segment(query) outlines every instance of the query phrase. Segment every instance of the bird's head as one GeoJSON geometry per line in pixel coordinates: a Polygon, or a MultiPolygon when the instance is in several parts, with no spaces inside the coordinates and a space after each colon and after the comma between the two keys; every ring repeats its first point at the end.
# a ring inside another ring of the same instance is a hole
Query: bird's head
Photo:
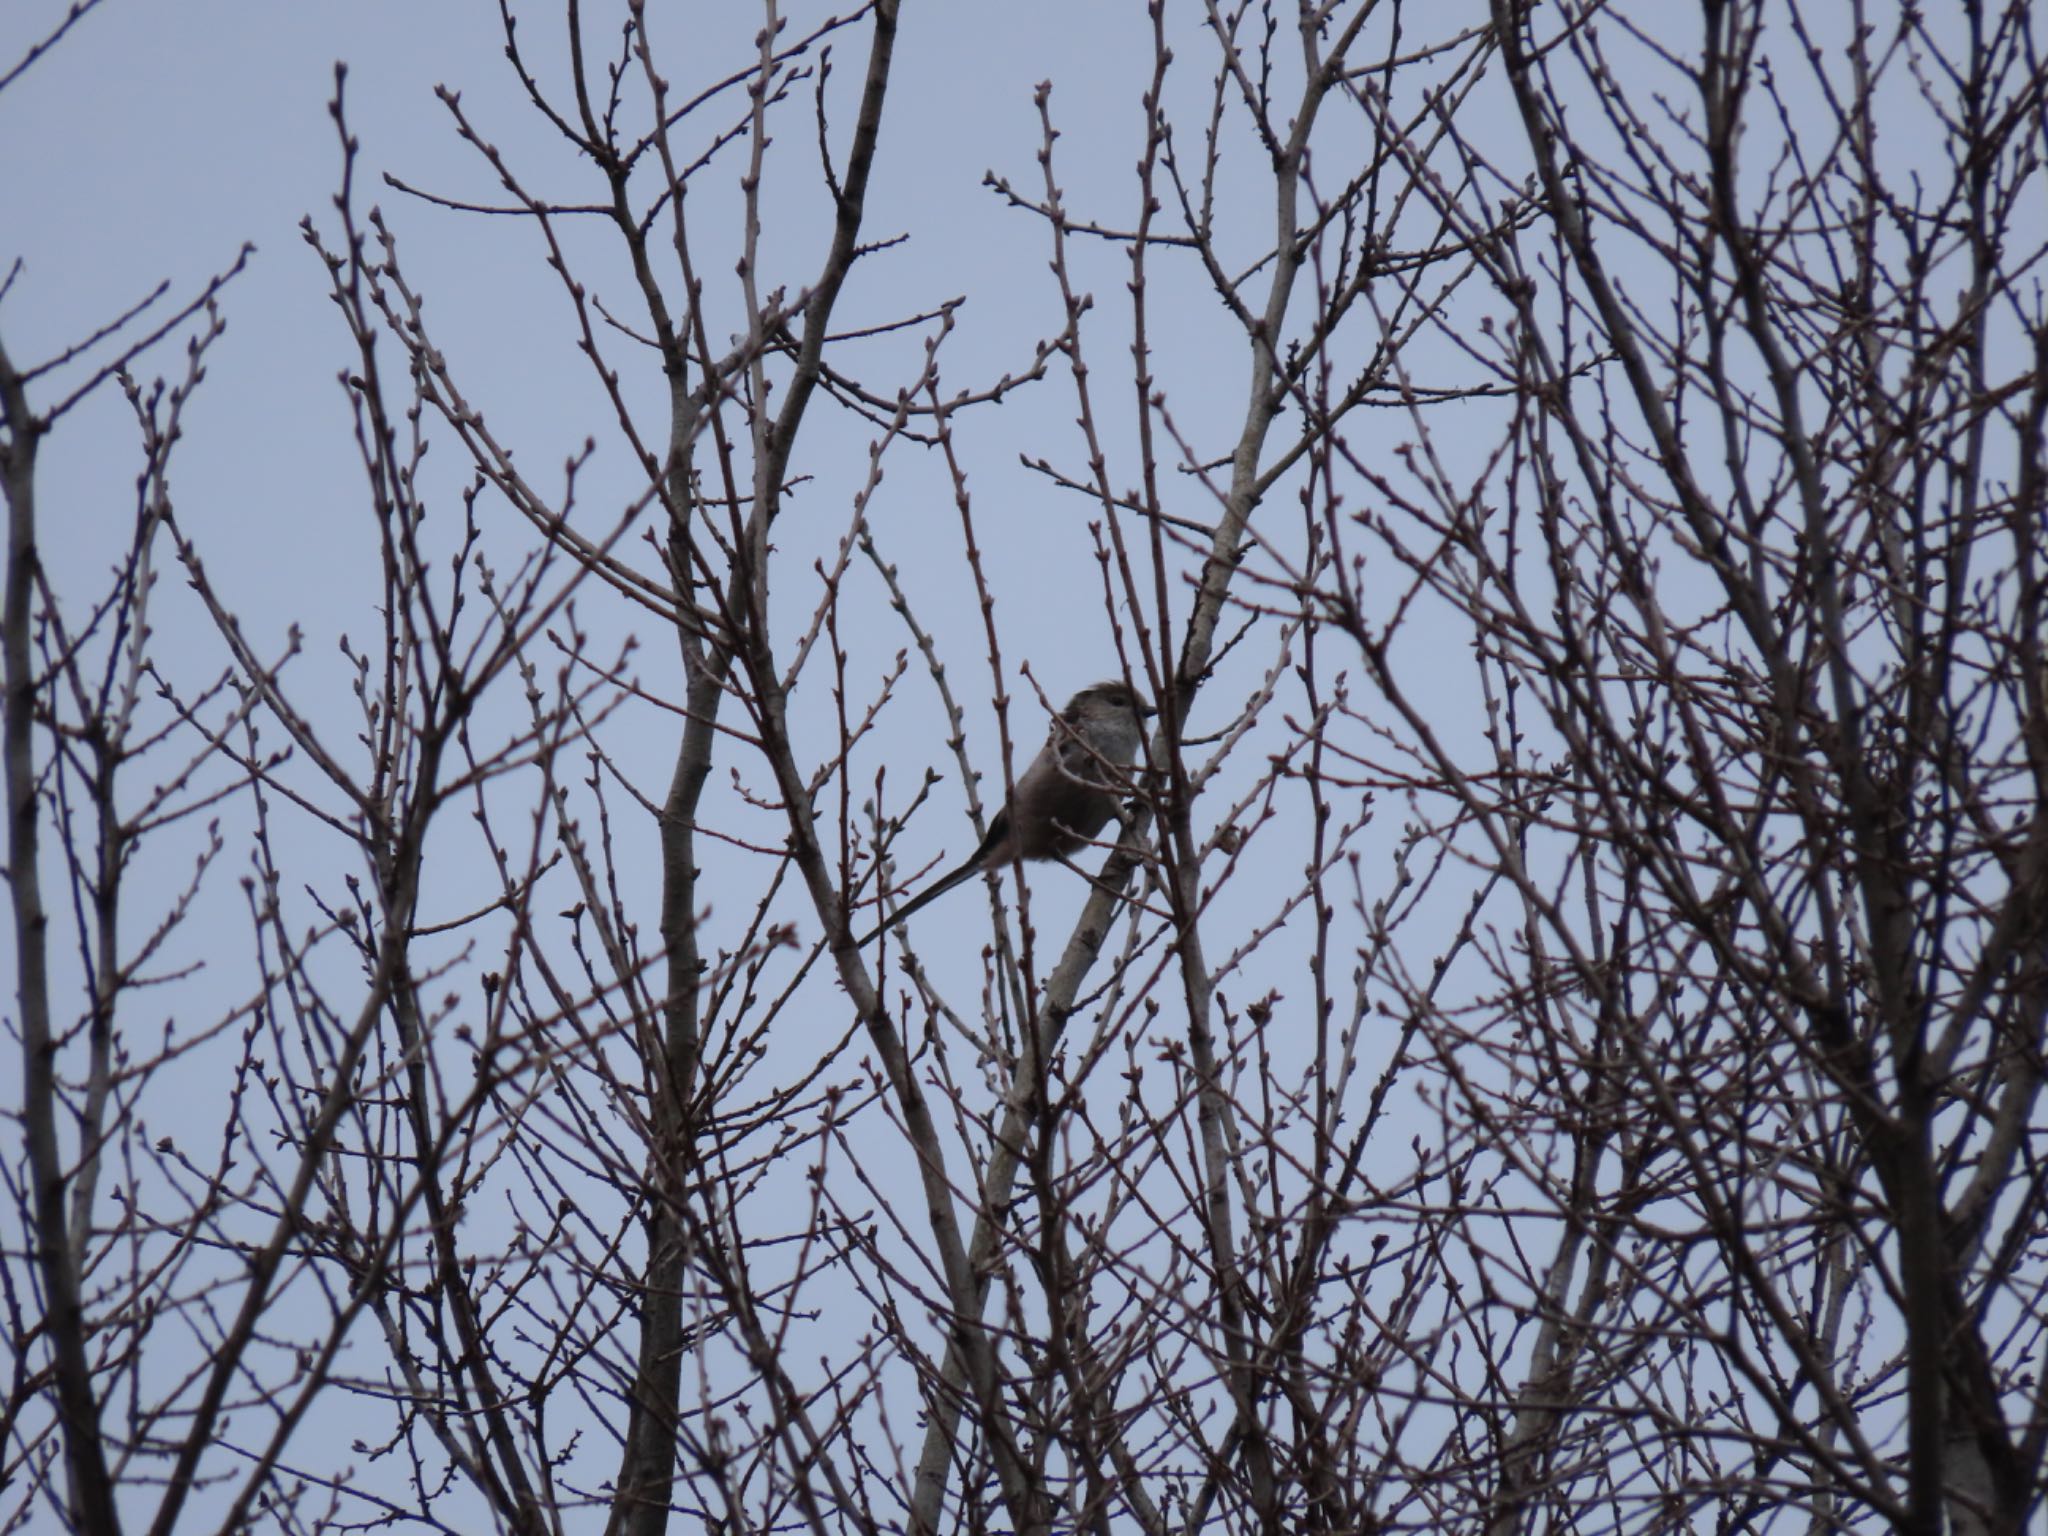
{"type": "Polygon", "coordinates": [[[1101,710],[1124,711],[1142,720],[1155,714],[1155,709],[1122,680],[1106,680],[1089,685],[1074,696],[1064,712],[1070,719],[1080,714],[1101,710]]]}

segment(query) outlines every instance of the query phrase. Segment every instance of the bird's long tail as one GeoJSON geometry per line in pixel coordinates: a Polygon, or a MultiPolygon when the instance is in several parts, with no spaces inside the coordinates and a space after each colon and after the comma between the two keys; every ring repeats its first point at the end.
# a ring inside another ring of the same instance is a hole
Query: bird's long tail
{"type": "Polygon", "coordinates": [[[880,924],[857,942],[857,948],[864,948],[892,928],[979,872],[979,864],[970,861],[938,881],[897,909],[880,924]]]}

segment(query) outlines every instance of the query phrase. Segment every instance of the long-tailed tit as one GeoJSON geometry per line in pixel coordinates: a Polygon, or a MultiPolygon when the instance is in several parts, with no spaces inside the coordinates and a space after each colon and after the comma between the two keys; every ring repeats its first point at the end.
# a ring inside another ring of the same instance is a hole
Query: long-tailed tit
{"type": "Polygon", "coordinates": [[[995,816],[979,847],[963,864],[931,885],[858,942],[861,947],[979,872],[1025,860],[1068,859],[1086,846],[1118,812],[1120,786],[1141,745],[1142,719],[1155,713],[1124,682],[1104,680],[1079,691],[1053,721],[1046,744],[1014,783],[1011,799],[995,816]]]}

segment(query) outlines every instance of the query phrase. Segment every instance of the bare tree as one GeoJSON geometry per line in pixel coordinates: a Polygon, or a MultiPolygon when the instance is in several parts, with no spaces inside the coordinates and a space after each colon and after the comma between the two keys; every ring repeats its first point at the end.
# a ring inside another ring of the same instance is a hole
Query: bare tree
{"type": "Polygon", "coordinates": [[[2038,1515],[2048,1443],[2040,1084],[2048,1003],[2048,680],[2043,631],[2047,72],[2024,0],[1955,19],[1721,0],[1690,9],[1571,0],[1455,18],[1386,1],[1146,8],[1136,172],[1111,182],[1043,84],[1035,168],[988,184],[1047,257],[1041,337],[1008,366],[959,361],[963,282],[942,257],[907,308],[859,280],[919,249],[871,226],[905,112],[896,0],[786,19],[772,0],[742,35],[644,7],[568,8],[558,44],[501,8],[503,56],[536,122],[574,149],[573,190],[450,90],[441,99],[488,195],[385,177],[401,214],[370,206],[339,72],[340,195],[305,231],[340,316],[378,630],[338,641],[352,704],[337,710],[300,637],[252,633],[228,566],[176,510],[167,466],[219,321],[220,281],[160,321],[153,301],[58,357],[0,370],[8,546],[5,752],[23,1098],[7,1168],[5,1528],[858,1531],[2021,1530],[2038,1515]],[[1016,660],[1034,608],[1100,627],[1099,665],[1159,708],[1117,821],[1065,870],[998,869],[902,928],[855,947],[949,833],[956,803],[902,721],[937,716],[979,840],[1070,681],[1016,660]],[[494,386],[443,339],[400,233],[415,220],[446,238],[537,241],[602,420],[557,477],[486,415],[494,386]],[[38,443],[117,377],[141,429],[135,520],[104,594],[55,591],[39,564],[38,443]],[[1023,594],[987,552],[1001,521],[978,491],[991,440],[1020,455],[1073,581],[1023,594]],[[191,339],[177,382],[140,386],[126,370],[173,333],[191,339]],[[884,495],[884,471],[951,496],[943,527],[884,495]],[[170,622],[213,637],[219,672],[166,657],[170,622]]]}
{"type": "MultiPolygon", "coordinates": [[[[1497,1392],[1489,1526],[1778,1525],[2020,1531],[2040,1505],[2044,1407],[2033,1366],[2041,1340],[2039,1101],[2048,905],[2044,804],[2042,364],[2041,62],[2023,6],[1943,24],[1917,14],[1709,3],[1683,20],[1600,6],[1494,5],[1494,35],[1545,217],[1538,239],[1488,242],[1453,181],[1425,184],[1511,306],[1476,352],[1516,403],[1495,459],[1475,481],[1417,397],[1417,449],[1367,512],[1325,519],[1335,561],[1317,596],[1353,637],[1393,717],[1379,763],[1429,786],[1442,835],[1519,906],[1466,1008],[1415,1013],[1459,1129],[1443,1159],[1483,1195],[1445,1200],[1480,1296],[1522,1296],[1532,1329],[1521,1387],[1497,1392]],[[1488,730],[1476,753],[1447,740],[1383,613],[1390,567],[1456,615],[1470,637],[1488,730]],[[1471,1224],[1493,1202],[1529,1213],[1505,1251],[1471,1224]]],[[[1473,144],[1467,185],[1516,187],[1522,162],[1473,144]]]]}

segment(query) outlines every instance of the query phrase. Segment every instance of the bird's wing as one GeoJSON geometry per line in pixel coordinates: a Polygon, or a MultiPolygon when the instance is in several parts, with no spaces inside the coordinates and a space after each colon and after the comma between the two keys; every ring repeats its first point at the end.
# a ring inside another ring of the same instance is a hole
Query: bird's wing
{"type": "Polygon", "coordinates": [[[1098,752],[1091,748],[1084,736],[1080,709],[1070,704],[1052,724],[1046,750],[1057,762],[1063,778],[1091,785],[1106,783],[1104,765],[1098,752]]]}

